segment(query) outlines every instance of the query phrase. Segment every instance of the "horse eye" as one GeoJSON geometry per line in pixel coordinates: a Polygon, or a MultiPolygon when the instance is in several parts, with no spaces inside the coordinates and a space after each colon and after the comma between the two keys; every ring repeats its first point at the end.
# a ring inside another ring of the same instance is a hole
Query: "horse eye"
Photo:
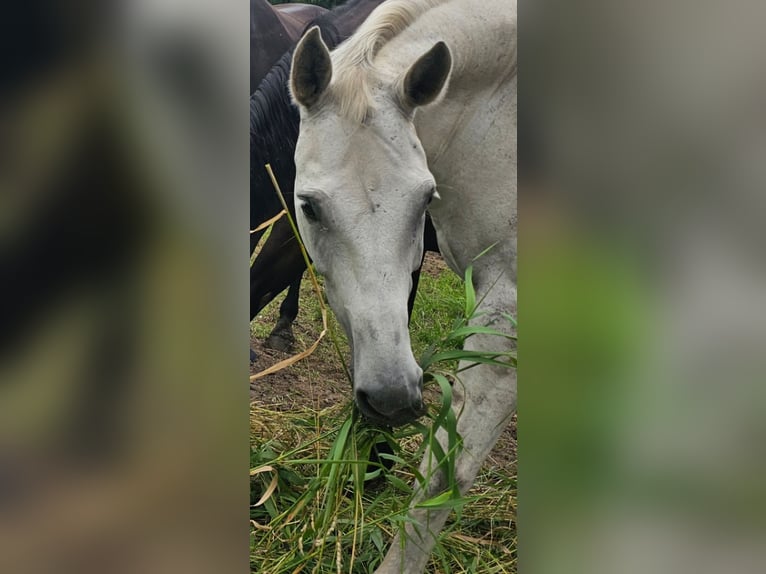
{"type": "Polygon", "coordinates": [[[314,208],[312,204],[309,200],[305,200],[301,205],[301,208],[306,218],[310,221],[317,221],[318,217],[314,208]]]}

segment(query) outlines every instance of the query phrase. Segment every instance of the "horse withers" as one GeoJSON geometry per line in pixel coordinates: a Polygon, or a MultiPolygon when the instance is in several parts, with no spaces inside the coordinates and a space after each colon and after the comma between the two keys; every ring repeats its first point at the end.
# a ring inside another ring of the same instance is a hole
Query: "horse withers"
{"type": "MultiPolygon", "coordinates": [[[[357,406],[370,421],[396,426],[416,418],[422,409],[422,372],[411,352],[406,307],[411,273],[420,262],[426,209],[432,216],[443,256],[452,270],[461,275],[472,265],[478,312],[470,323],[512,334],[513,327],[507,318],[516,308],[516,3],[512,0],[392,0],[380,6],[348,41],[330,53],[316,28],[306,33],[294,53],[290,82],[293,96],[300,109],[301,125],[296,150],[295,204],[300,232],[318,270],[324,275],[328,299],[351,342],[353,354],[354,394],[357,406]]],[[[468,491],[484,460],[516,408],[516,370],[480,364],[461,373],[454,404],[463,445],[454,471],[461,493],[468,491]]],[[[421,573],[449,511],[412,507],[403,537],[396,538],[377,573],[421,573]]],[[[512,339],[488,334],[467,338],[465,349],[492,352],[511,350],[512,339]]],[[[442,492],[445,478],[438,472],[416,496],[416,502],[442,492]]],[[[429,451],[421,465],[424,476],[433,456],[429,451]]]]}

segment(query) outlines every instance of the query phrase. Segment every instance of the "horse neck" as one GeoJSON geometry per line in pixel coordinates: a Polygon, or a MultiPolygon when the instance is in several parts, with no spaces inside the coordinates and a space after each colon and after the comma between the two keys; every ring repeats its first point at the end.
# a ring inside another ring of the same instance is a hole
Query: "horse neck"
{"type": "Polygon", "coordinates": [[[404,73],[415,61],[438,41],[444,40],[450,49],[453,60],[453,69],[450,77],[448,93],[463,88],[474,91],[484,86],[493,86],[508,80],[516,72],[516,14],[515,3],[511,0],[455,0],[431,9],[381,48],[375,60],[375,65],[383,76],[392,80],[404,73]],[[492,14],[488,20],[486,14],[492,14]],[[508,9],[512,3],[513,10],[508,9]]]}

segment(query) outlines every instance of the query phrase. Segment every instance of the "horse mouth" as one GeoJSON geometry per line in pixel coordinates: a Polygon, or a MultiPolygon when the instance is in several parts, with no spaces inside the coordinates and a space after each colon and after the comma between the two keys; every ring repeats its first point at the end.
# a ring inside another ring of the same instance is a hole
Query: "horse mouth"
{"type": "Polygon", "coordinates": [[[403,426],[416,420],[426,413],[426,408],[421,398],[419,405],[415,405],[408,407],[400,408],[390,412],[385,412],[374,405],[366,393],[358,393],[356,400],[357,406],[364,417],[370,422],[378,426],[393,427],[403,426]]]}

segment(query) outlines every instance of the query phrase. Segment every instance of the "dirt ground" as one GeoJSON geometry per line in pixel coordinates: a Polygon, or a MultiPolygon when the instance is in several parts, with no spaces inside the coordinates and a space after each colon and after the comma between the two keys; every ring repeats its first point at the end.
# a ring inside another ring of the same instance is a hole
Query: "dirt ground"
{"type": "MultiPolygon", "coordinates": [[[[348,400],[351,391],[349,382],[330,342],[325,338],[315,353],[292,366],[257,380],[251,384],[251,402],[278,411],[300,408],[312,408],[320,410],[348,400]]],[[[485,464],[485,468],[501,469],[515,473],[516,449],[516,414],[502,434],[485,464]]],[[[295,353],[305,349],[317,338],[322,324],[300,314],[293,328],[296,338],[295,353]]],[[[266,348],[261,340],[251,336],[251,344],[258,356],[258,361],[251,365],[251,375],[259,372],[292,355],[266,348]]],[[[422,272],[433,275],[449,271],[440,256],[428,253],[422,272]]],[[[275,315],[268,313],[256,319],[272,327],[275,315]]],[[[302,301],[305,294],[302,289],[302,301]]]]}

